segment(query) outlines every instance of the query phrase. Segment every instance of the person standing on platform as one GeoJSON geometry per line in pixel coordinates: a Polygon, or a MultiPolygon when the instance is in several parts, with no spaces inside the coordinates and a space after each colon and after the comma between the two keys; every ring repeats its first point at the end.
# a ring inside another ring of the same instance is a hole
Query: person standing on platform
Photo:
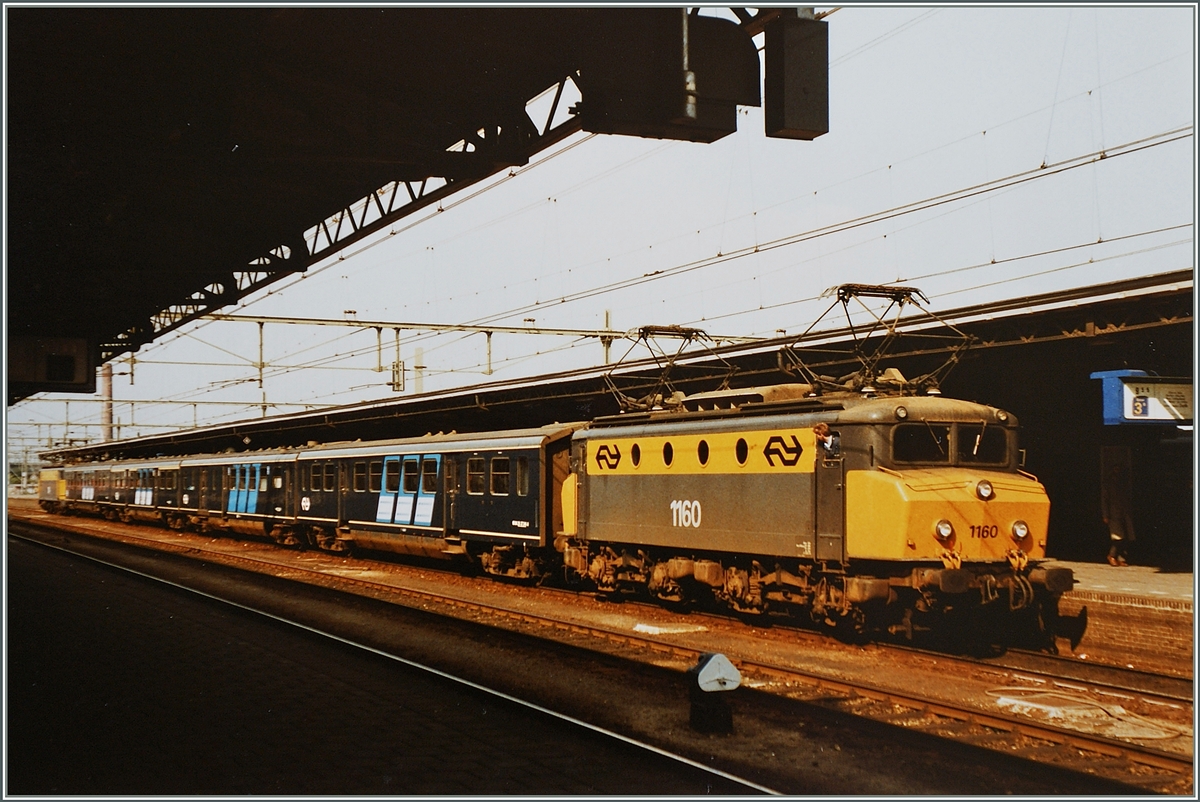
{"type": "Polygon", "coordinates": [[[1102,484],[1101,493],[1101,509],[1103,518],[1109,530],[1111,544],[1107,559],[1110,565],[1117,566],[1127,565],[1129,544],[1135,540],[1135,535],[1131,511],[1131,489],[1129,476],[1122,462],[1114,462],[1109,469],[1109,475],[1102,484]]]}

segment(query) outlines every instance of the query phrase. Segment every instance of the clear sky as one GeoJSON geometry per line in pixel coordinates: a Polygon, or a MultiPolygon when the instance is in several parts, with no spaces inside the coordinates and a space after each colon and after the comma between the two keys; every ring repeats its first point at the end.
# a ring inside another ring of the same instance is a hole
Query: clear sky
{"type": "MultiPolygon", "coordinates": [[[[830,304],[820,293],[836,284],[906,282],[928,294],[933,311],[1194,267],[1196,11],[1194,6],[845,7],[827,16],[830,38],[830,132],[812,142],[767,139],[760,108],[739,109],[739,132],[710,145],[580,134],[507,179],[463,202],[399,223],[400,233],[358,243],[342,255],[226,313],[341,319],[352,309],[360,320],[578,328],[626,330],[649,324],[695,325],[718,337],[800,333],[830,304]]],[[[174,333],[139,351],[131,384],[127,358],[116,362],[115,399],[171,399],[189,404],[143,405],[116,404],[122,437],[259,416],[264,392],[268,404],[340,404],[397,396],[387,387],[396,347],[389,330],[377,355],[375,330],[267,325],[264,332],[265,387],[258,388],[258,328],[246,323],[207,321],[174,333]]],[[[601,364],[604,352],[597,341],[544,336],[494,334],[490,377],[484,335],[403,333],[407,394],[419,386],[433,390],[601,364]]],[[[34,440],[99,437],[99,397],[42,395],[8,409],[10,456],[34,440]]],[[[267,414],[297,410],[295,406],[272,406],[267,414]]],[[[630,346],[617,342],[614,359],[630,346]]]]}

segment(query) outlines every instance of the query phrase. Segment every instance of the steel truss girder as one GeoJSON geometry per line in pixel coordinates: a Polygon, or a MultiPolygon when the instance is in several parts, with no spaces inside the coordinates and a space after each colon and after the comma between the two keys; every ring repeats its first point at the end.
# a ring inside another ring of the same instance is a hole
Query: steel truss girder
{"type": "Polygon", "coordinates": [[[512,124],[489,123],[468,134],[453,150],[446,151],[442,166],[460,165],[462,169],[443,169],[445,175],[425,177],[420,181],[397,179],[316,224],[303,235],[302,246],[279,245],[244,268],[230,271],[225,278],[193,293],[186,301],[168,307],[100,345],[100,361],[107,361],[218,310],[297,272],[304,272],[309,266],[405,217],[434,204],[456,192],[515,166],[527,164],[530,157],[580,131],[579,118],[573,117],[553,126],[565,85],[576,77],[567,75],[557,83],[555,98],[546,122],[541,131],[523,108],[512,124]]]}
{"type": "MultiPolygon", "coordinates": [[[[503,119],[489,120],[465,135],[459,147],[428,155],[434,160],[436,173],[418,178],[398,176],[395,180],[316,224],[304,234],[304,247],[280,245],[243,268],[231,269],[223,282],[216,282],[99,344],[100,360],[108,361],[243,298],[307,267],[407,216],[436,203],[454,193],[513,167],[527,164],[530,157],[581,130],[581,122],[574,112],[566,121],[553,125],[568,80],[578,86],[578,72],[559,79],[547,121],[540,129],[524,108],[502,112],[503,119]],[[396,203],[407,195],[408,203],[396,203]]],[[[758,35],[770,20],[785,14],[796,14],[798,9],[760,8],[753,13],[742,7],[730,9],[749,36],[758,35]]],[[[689,12],[696,16],[701,8],[695,6],[689,12]]]]}

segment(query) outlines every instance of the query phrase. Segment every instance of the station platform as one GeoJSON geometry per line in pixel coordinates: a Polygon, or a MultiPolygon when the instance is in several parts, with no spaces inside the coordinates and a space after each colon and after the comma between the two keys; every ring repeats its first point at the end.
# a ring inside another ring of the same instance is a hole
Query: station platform
{"type": "Polygon", "coordinates": [[[1195,633],[1193,607],[1196,579],[1192,572],[1165,571],[1153,566],[1128,565],[1116,567],[1106,564],[1053,561],[1049,565],[1071,568],[1076,580],[1075,589],[1063,595],[1059,607],[1060,614],[1072,617],[1087,607],[1087,627],[1082,638],[1072,651],[1079,657],[1099,657],[1143,669],[1190,675],[1194,656],[1195,633]]]}

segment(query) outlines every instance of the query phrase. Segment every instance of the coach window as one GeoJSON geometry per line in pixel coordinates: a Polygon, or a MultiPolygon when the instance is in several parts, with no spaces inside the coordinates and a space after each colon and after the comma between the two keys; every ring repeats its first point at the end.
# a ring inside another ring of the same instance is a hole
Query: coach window
{"type": "Polygon", "coordinates": [[[363,461],[359,461],[354,464],[354,492],[366,492],[367,488],[367,464],[363,461]]]}
{"type": "Polygon", "coordinates": [[[265,493],[268,489],[268,478],[269,468],[259,474],[259,484],[258,491],[265,493]]]}
{"type": "Polygon", "coordinates": [[[529,493],[529,461],[527,457],[517,457],[516,485],[517,496],[527,496],[529,493]]]}
{"type": "Polygon", "coordinates": [[[320,492],[322,489],[323,477],[323,467],[322,463],[313,463],[311,467],[311,490],[314,492],[320,492]]]}
{"type": "Polygon", "coordinates": [[[400,487],[399,466],[399,461],[390,461],[386,470],[385,484],[387,493],[397,493],[400,487]]]}
{"type": "Polygon", "coordinates": [[[430,458],[424,458],[422,465],[422,470],[421,489],[423,493],[435,493],[437,490],[437,482],[438,464],[437,460],[430,458]]]}
{"type": "Polygon", "coordinates": [[[418,489],[420,481],[419,472],[419,465],[417,459],[404,459],[403,480],[403,486],[404,492],[409,494],[416,493],[418,489]]]}
{"type": "Polygon", "coordinates": [[[324,490],[331,493],[337,489],[337,464],[334,462],[327,462],[324,466],[324,490]]]}
{"type": "Polygon", "coordinates": [[[382,461],[378,460],[374,460],[369,463],[369,485],[368,490],[373,493],[380,492],[382,485],[382,461]]]}
{"type": "Polygon", "coordinates": [[[481,495],[485,492],[485,460],[481,457],[470,457],[467,462],[467,490],[468,494],[481,495]]]}
{"type": "Polygon", "coordinates": [[[510,461],[508,457],[494,457],[491,461],[491,482],[490,491],[492,495],[509,495],[510,489],[510,461]]]}

